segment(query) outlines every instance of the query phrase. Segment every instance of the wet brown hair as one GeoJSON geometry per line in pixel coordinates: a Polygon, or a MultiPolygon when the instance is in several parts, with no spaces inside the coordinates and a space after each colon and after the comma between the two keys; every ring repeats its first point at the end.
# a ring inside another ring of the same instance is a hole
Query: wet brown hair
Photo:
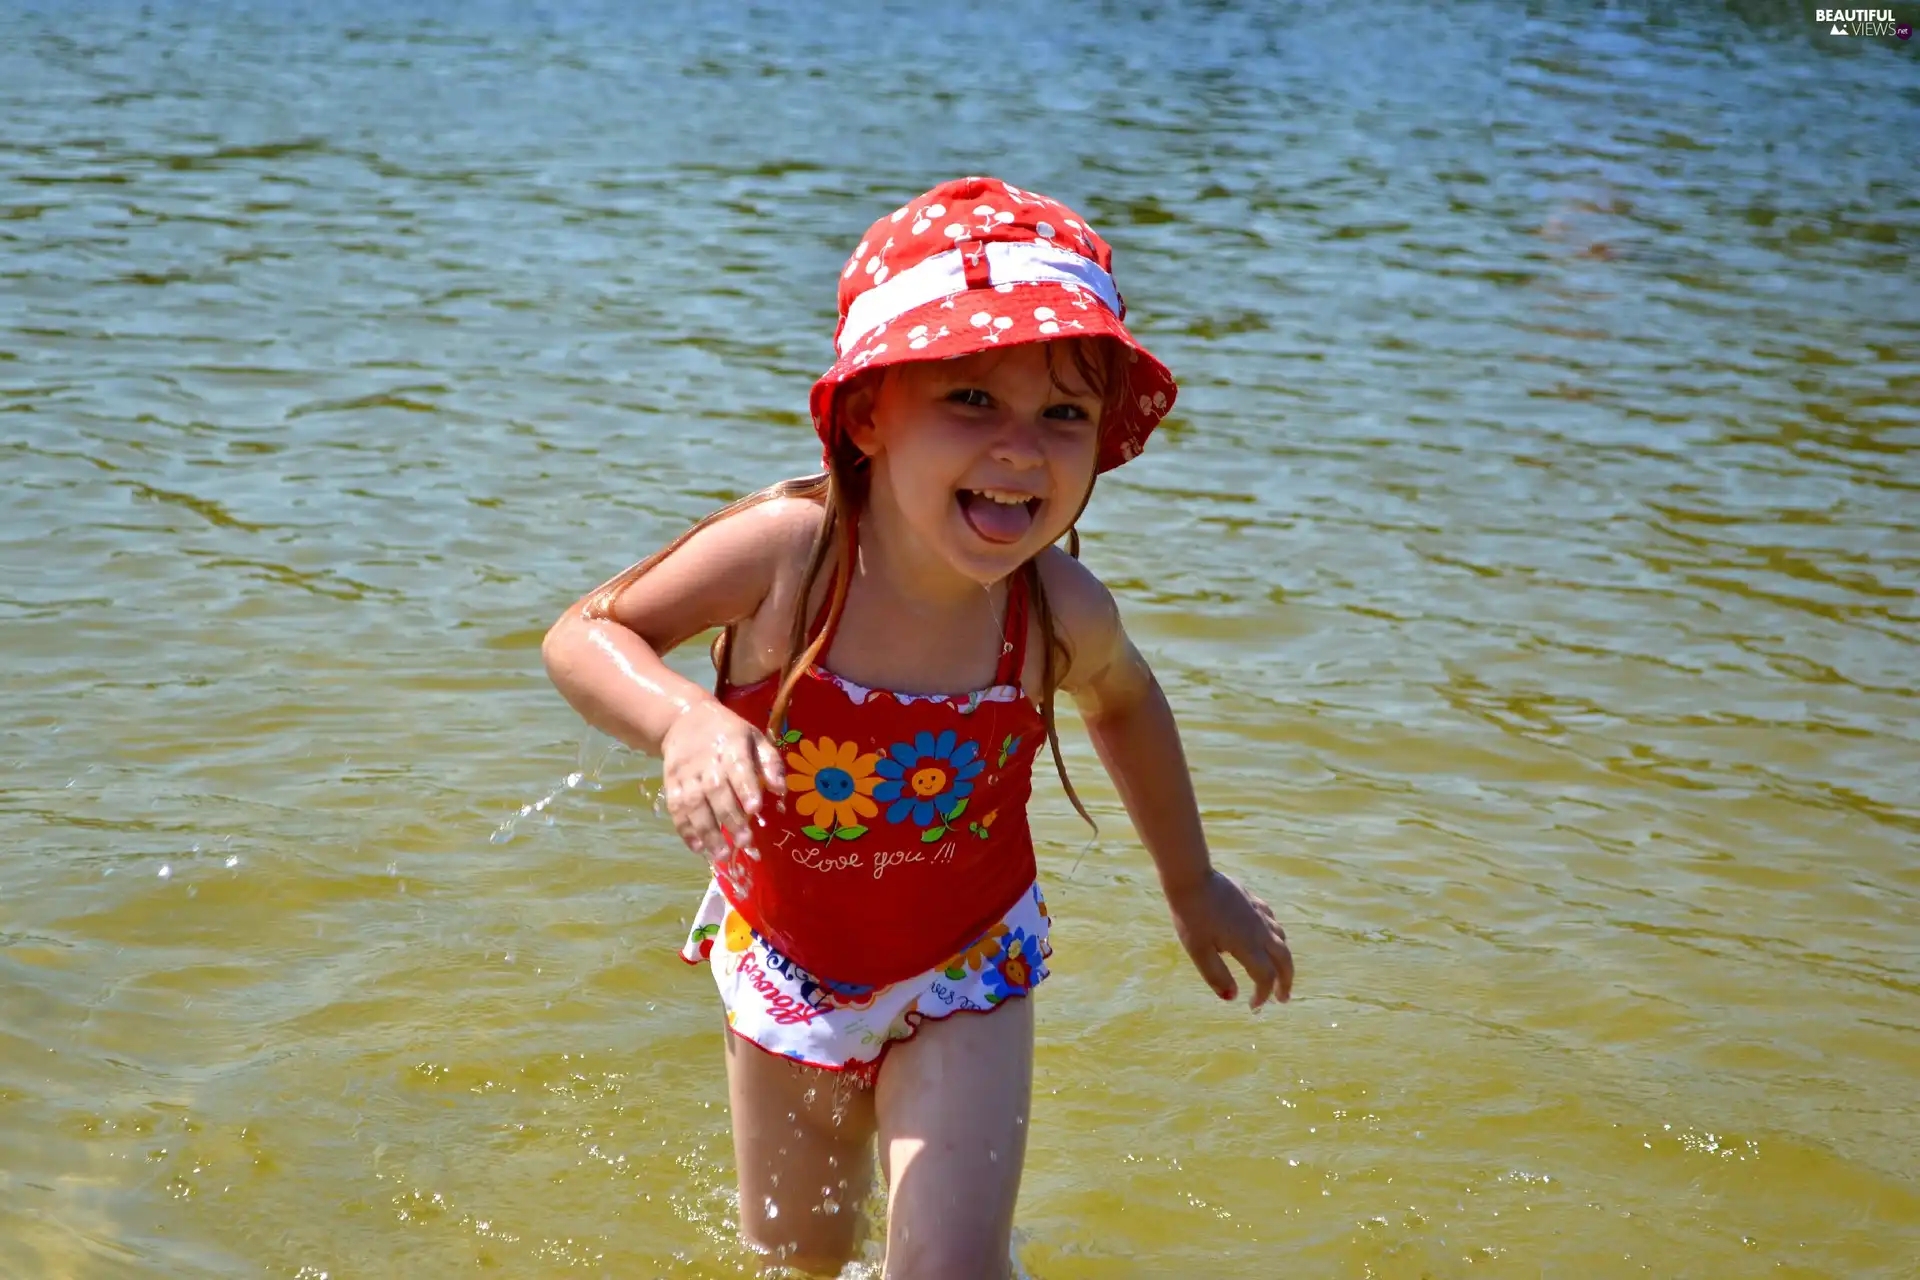
{"type": "MultiPolygon", "coordinates": [[[[865,455],[854,445],[839,418],[846,395],[857,388],[874,388],[887,369],[880,367],[839,386],[833,400],[835,421],[824,472],[782,481],[733,502],[697,522],[662,549],[597,588],[582,601],[581,616],[588,620],[611,620],[615,605],[626,588],[704,529],[742,511],[778,499],[805,499],[824,508],[797,596],[786,652],[765,731],[778,741],[795,685],[818,659],[844,608],[855,564],[855,527],[867,497],[870,474],[865,455]],[[810,605],[815,587],[831,558],[834,572],[819,633],[809,642],[810,605]]],[[[1111,338],[1065,338],[1043,343],[1050,380],[1063,394],[1076,395],[1090,391],[1101,400],[1103,422],[1114,410],[1123,391],[1125,349],[1111,338]],[[1080,384],[1076,387],[1062,381],[1064,354],[1080,384]]],[[[1057,775],[1074,810],[1091,828],[1098,829],[1066,773],[1055,721],[1056,676],[1070,665],[1072,652],[1055,628],[1037,557],[1021,565],[1043,640],[1040,710],[1057,775]]],[[[711,644],[716,696],[726,685],[734,627],[729,623],[711,644]]],[[[1078,560],[1081,542],[1076,524],[1092,495],[1091,482],[1067,531],[1067,553],[1078,560]]]]}

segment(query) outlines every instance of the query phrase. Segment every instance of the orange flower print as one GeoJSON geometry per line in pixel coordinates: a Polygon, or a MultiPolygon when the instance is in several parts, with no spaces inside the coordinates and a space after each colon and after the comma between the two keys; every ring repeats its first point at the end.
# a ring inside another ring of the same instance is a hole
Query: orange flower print
{"type": "Polygon", "coordinates": [[[996,808],[977,821],[969,823],[968,829],[974,834],[983,839],[988,838],[993,824],[999,815],[996,808]]]}
{"type": "Polygon", "coordinates": [[[729,952],[744,952],[751,946],[753,935],[752,927],[735,911],[729,910],[726,915],[724,924],[725,944],[729,952]]]}
{"type": "Polygon", "coordinates": [[[1007,933],[1006,925],[1002,923],[989,931],[949,961],[943,968],[946,976],[957,981],[965,978],[969,971],[978,971],[999,953],[1002,939],[1007,933]]]}
{"type": "Polygon", "coordinates": [[[854,839],[868,830],[859,820],[875,816],[879,811],[871,795],[880,780],[873,772],[879,757],[875,754],[860,755],[856,744],[822,737],[817,740],[800,740],[796,750],[788,752],[788,790],[796,794],[795,811],[803,817],[812,817],[815,822],[802,830],[814,839],[854,839]]]}

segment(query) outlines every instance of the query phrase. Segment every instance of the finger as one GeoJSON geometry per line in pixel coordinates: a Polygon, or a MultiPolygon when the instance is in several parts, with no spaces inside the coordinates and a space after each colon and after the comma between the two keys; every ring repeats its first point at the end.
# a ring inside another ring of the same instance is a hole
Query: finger
{"type": "Polygon", "coordinates": [[[1211,948],[1198,949],[1190,947],[1189,954],[1194,964],[1208,984],[1221,999],[1230,1001],[1235,998],[1237,987],[1230,970],[1220,955],[1211,948]]]}
{"type": "Polygon", "coordinates": [[[693,823],[685,806],[678,806],[669,810],[676,832],[691,851],[705,858],[706,854],[704,833],[693,823]]]}
{"type": "Polygon", "coordinates": [[[754,733],[754,752],[766,789],[776,795],[784,794],[786,789],[786,766],[778,750],[763,734],[754,733]]]}
{"type": "Polygon", "coordinates": [[[1282,935],[1279,941],[1269,943],[1268,950],[1276,969],[1279,979],[1278,998],[1282,1003],[1290,1001],[1294,978],[1294,963],[1291,952],[1282,935]]]}
{"type": "MultiPolygon", "coordinates": [[[[760,774],[752,755],[751,743],[730,747],[725,754],[725,777],[734,798],[747,816],[755,815],[760,811],[763,793],[760,774]]],[[[743,828],[742,837],[747,834],[743,828]]]]}
{"type": "Polygon", "coordinates": [[[744,842],[750,829],[747,818],[723,765],[717,760],[704,777],[702,790],[715,821],[733,843],[744,842]]]}
{"type": "Polygon", "coordinates": [[[1277,969],[1264,947],[1245,947],[1236,945],[1233,949],[1233,955],[1246,970],[1254,991],[1250,998],[1250,1008],[1257,1010],[1271,997],[1278,979],[1277,969]]]}
{"type": "Polygon", "coordinates": [[[704,793],[690,787],[684,789],[681,809],[677,816],[676,827],[684,821],[683,835],[691,849],[711,861],[726,853],[726,843],[719,824],[704,793]]]}

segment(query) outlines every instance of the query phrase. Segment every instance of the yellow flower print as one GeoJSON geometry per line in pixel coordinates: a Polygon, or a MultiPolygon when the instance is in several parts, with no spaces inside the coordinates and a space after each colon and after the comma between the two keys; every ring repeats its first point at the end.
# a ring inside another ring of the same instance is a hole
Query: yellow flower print
{"type": "Polygon", "coordinates": [[[879,810],[870,795],[881,780],[872,773],[879,757],[875,754],[860,755],[856,744],[823,737],[817,740],[803,740],[786,757],[791,770],[787,778],[788,790],[796,794],[795,809],[799,815],[816,819],[808,834],[821,833],[814,838],[828,838],[837,830],[865,834],[859,819],[874,817],[879,810]]]}
{"type": "Polygon", "coordinates": [[[730,952],[742,952],[748,949],[752,942],[752,928],[737,912],[730,910],[726,913],[724,929],[725,945],[730,952]]]}

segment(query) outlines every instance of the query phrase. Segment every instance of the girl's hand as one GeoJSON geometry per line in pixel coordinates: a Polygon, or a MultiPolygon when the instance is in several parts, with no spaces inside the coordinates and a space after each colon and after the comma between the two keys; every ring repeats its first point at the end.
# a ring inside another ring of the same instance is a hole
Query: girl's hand
{"type": "Polygon", "coordinates": [[[1167,894],[1177,934],[1202,976],[1222,999],[1233,1000],[1238,989],[1222,954],[1231,954],[1242,966],[1255,986],[1249,1007],[1256,1010],[1277,991],[1279,1001],[1289,1001],[1294,973],[1293,960],[1282,929],[1268,905],[1222,873],[1215,871],[1193,888],[1167,894]]]}
{"type": "Polygon", "coordinates": [[[764,791],[784,794],[786,769],[778,753],[765,735],[713,698],[696,703],[674,721],[661,741],[664,798],[676,831],[691,849],[713,862],[728,855],[730,844],[743,847],[750,838],[750,818],[760,812],[764,791]]]}

